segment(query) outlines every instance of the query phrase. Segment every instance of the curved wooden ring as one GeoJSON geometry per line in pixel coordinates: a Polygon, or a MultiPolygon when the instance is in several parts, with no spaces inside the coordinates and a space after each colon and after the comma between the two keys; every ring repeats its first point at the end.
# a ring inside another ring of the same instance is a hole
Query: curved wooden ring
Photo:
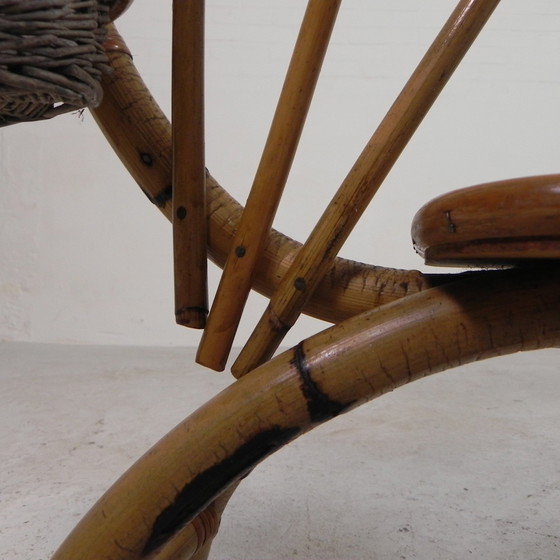
{"type": "Polygon", "coordinates": [[[413,242],[416,250],[430,264],[492,266],[539,259],[560,259],[560,174],[518,178],[493,182],[457,190],[443,195],[431,201],[420,209],[413,220],[412,229],[413,242]]]}
{"type": "Polygon", "coordinates": [[[296,437],[333,417],[418,378],[472,361],[513,352],[560,345],[560,267],[550,266],[542,270],[512,270],[489,272],[482,277],[466,279],[402,299],[329,328],[265,364],[233,384],[176,427],[134,465],[99,501],[72,532],[52,560],[135,560],[158,557],[159,552],[180,536],[185,527],[218,496],[251,470],[256,464],[296,437]]]}

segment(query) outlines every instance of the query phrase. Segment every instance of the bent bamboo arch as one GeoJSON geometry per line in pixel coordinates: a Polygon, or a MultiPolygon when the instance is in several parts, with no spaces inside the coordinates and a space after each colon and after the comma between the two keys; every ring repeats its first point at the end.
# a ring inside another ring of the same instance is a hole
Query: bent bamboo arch
{"type": "Polygon", "coordinates": [[[203,548],[216,529],[215,499],[225,495],[257,463],[303,433],[339,414],[418,378],[473,361],[514,352],[560,345],[560,267],[537,270],[514,270],[497,272],[431,289],[364,313],[314,336],[255,370],[236,382],[180,424],[138,461],[88,513],[51,560],[126,560],[145,558],[190,558],[190,553],[203,548]]]}

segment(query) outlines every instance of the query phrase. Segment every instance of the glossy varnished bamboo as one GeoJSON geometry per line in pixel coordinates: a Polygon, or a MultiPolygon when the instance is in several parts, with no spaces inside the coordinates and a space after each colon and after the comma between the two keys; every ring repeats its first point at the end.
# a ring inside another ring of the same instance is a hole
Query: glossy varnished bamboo
{"type": "Polygon", "coordinates": [[[172,214],[175,302],[175,318],[177,323],[186,327],[201,328],[205,326],[208,311],[206,209],[204,112],[204,22],[205,0],[173,0],[172,64],[172,214]]]}
{"type": "Polygon", "coordinates": [[[285,444],[318,425],[373,398],[424,376],[475,360],[516,352],[560,345],[560,268],[550,267],[489,272],[479,277],[464,279],[408,297],[350,319],[308,339],[234,383],[180,424],[139,460],[99,501],[82,520],[54,556],[52,560],[139,560],[162,549],[210,503],[244,476],[259,462],[285,444]]]}
{"type": "Polygon", "coordinates": [[[197,355],[197,362],[219,371],[224,369],[248,295],[253,283],[253,274],[268,237],[277,208],[289,174],[329,41],[341,0],[309,0],[276,110],[247,202],[228,256],[197,355]]]}
{"type": "Polygon", "coordinates": [[[278,347],[286,333],[296,321],[306,302],[324,277],[341,247],[418,126],[445,85],[462,58],[498,4],[500,0],[461,0],[363,151],[292,264],[234,365],[232,369],[236,376],[242,375],[269,359],[278,347]]]}
{"type": "Polygon", "coordinates": [[[412,237],[415,249],[429,264],[463,266],[501,266],[509,264],[520,264],[531,260],[560,259],[560,175],[541,175],[493,182],[456,190],[438,197],[422,207],[415,216],[412,226],[412,237]]]}
{"type": "MultiPolygon", "coordinates": [[[[146,196],[167,218],[171,221],[171,171],[172,167],[171,126],[136,70],[130,52],[115,27],[111,26],[107,47],[112,73],[103,77],[103,104],[91,111],[109,143],[146,196]]],[[[304,308],[304,312],[329,322],[337,322],[371,308],[425,289],[442,279],[411,270],[391,269],[337,258],[304,308]]],[[[223,266],[232,243],[243,209],[218,183],[210,173],[207,177],[208,249],[210,258],[219,266],[223,266]]],[[[273,229],[269,234],[253,278],[255,289],[270,298],[302,245],[273,229]]]]}

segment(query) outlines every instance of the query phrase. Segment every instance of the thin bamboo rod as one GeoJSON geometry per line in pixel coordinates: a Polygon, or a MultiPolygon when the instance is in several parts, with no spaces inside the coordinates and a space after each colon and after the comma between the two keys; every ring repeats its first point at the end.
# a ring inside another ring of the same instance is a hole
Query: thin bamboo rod
{"type": "Polygon", "coordinates": [[[172,132],[173,178],[172,209],[175,300],[175,317],[178,324],[194,328],[204,328],[208,311],[207,278],[206,187],[204,130],[204,0],[173,0],[172,78],[172,132]]]}
{"type": "Polygon", "coordinates": [[[312,337],[274,359],[230,386],[176,427],[124,474],[84,517],[55,554],[51,560],[140,560],[153,543],[169,540],[218,494],[252,469],[256,464],[287,443],[316,426],[369,400],[422,377],[473,361],[514,352],[560,346],[560,270],[557,265],[543,268],[500,271],[434,288],[362,314],[312,337]]]}
{"type": "Polygon", "coordinates": [[[234,365],[232,369],[235,376],[241,376],[270,358],[278,347],[286,333],[296,321],[305,304],[333,262],[338,252],[401,153],[466,52],[498,4],[500,0],[461,0],[363,151],[292,264],[234,365]]]}
{"type": "MultiPolygon", "coordinates": [[[[104,98],[101,105],[92,110],[92,114],[115,152],[148,199],[158,208],[167,219],[171,220],[171,170],[172,166],[171,127],[167,118],[151,95],[135,67],[126,44],[114,26],[109,26],[110,37],[105,46],[113,72],[103,77],[104,98]]],[[[306,305],[305,312],[315,317],[334,323],[380,305],[426,289],[453,275],[428,275],[415,270],[400,270],[365,264],[338,257],[306,305]]],[[[208,242],[209,257],[220,267],[224,264],[242,213],[242,208],[209,173],[207,180],[208,242]]],[[[300,243],[272,229],[254,275],[254,288],[267,297],[271,296],[301,247],[300,243]]]]}
{"type": "Polygon", "coordinates": [[[228,256],[197,355],[197,362],[216,370],[224,369],[253,280],[254,271],[263,251],[296,151],[337,15],[341,0],[310,0],[307,7],[275,113],[250,193],[228,256]]]}

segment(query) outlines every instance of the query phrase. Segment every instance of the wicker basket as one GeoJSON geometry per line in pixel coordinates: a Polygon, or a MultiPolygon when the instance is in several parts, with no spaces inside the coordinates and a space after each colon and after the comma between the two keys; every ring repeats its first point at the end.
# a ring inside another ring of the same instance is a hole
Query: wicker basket
{"type": "Polygon", "coordinates": [[[99,80],[103,72],[108,70],[107,61],[102,45],[105,35],[104,26],[109,20],[109,10],[116,0],[0,0],[0,126],[26,121],[48,119],[63,113],[97,105],[101,102],[102,92],[99,80]]]}

